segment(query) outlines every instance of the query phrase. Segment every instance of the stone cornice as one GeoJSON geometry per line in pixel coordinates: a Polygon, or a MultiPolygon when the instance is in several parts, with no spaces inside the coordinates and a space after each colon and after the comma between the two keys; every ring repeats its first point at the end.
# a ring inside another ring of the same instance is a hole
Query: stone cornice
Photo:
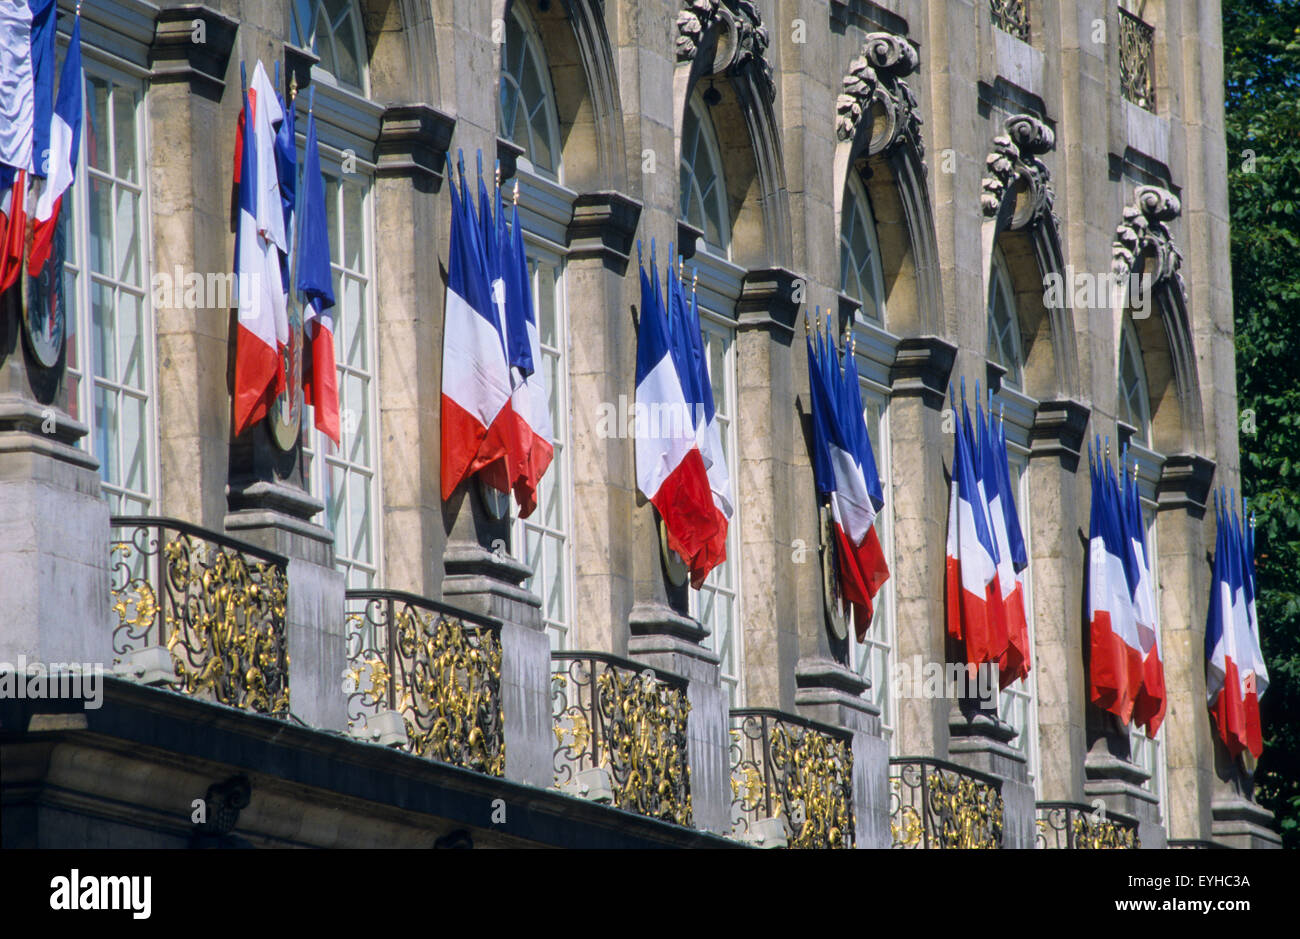
{"type": "Polygon", "coordinates": [[[695,256],[698,244],[703,238],[703,231],[691,225],[684,220],[679,219],[677,223],[677,238],[676,249],[679,256],[684,260],[688,260],[695,256]]]}
{"type": "Polygon", "coordinates": [[[1030,457],[1055,457],[1078,460],[1081,454],[1091,411],[1087,405],[1071,399],[1061,399],[1040,402],[1036,411],[1033,425],[1030,431],[1030,457]]]}
{"type": "Polygon", "coordinates": [[[851,140],[859,133],[862,123],[871,119],[874,104],[880,104],[885,119],[879,127],[871,126],[872,135],[867,147],[867,155],[874,155],[908,142],[915,146],[918,156],[923,156],[924,150],[919,129],[923,122],[917,113],[918,102],[904,78],[917,69],[919,58],[916,48],[904,37],[884,31],[867,35],[860,55],[852,61],[842,84],[842,91],[837,100],[837,137],[843,141],[851,140]]]}
{"type": "Polygon", "coordinates": [[[225,88],[225,76],[238,28],[237,21],[208,6],[200,4],[188,4],[160,10],[155,21],[155,31],[149,54],[153,84],[188,82],[195,93],[200,93],[214,100],[220,100],[225,88]],[[195,31],[200,25],[203,31],[204,42],[194,42],[195,31]]]}
{"type": "Polygon", "coordinates": [[[747,271],[745,276],[740,297],[736,305],[737,328],[742,330],[758,328],[768,330],[788,338],[794,336],[794,327],[800,304],[795,298],[795,286],[802,278],[785,268],[766,268],[747,271]]]}
{"type": "Polygon", "coordinates": [[[580,194],[574,201],[572,218],[568,226],[569,259],[599,258],[617,271],[626,270],[642,208],[642,204],[629,197],[613,191],[600,191],[580,194]]]}
{"type": "Polygon", "coordinates": [[[687,0],[677,18],[676,58],[679,63],[694,61],[711,31],[717,32],[714,61],[705,67],[705,74],[714,75],[724,72],[735,75],[748,71],[768,101],[774,100],[775,92],[772,67],[767,58],[769,35],[756,5],[750,0],[687,0]]]}
{"type": "Polygon", "coordinates": [[[935,335],[903,338],[899,343],[894,363],[890,373],[891,393],[893,397],[921,396],[930,407],[941,408],[946,395],[948,380],[956,360],[957,346],[935,335]]]}
{"type": "Polygon", "coordinates": [[[524,155],[525,151],[523,147],[503,137],[497,137],[497,156],[500,166],[500,178],[502,182],[513,178],[517,171],[518,159],[524,155]]]}
{"type": "Polygon", "coordinates": [[[1005,132],[994,138],[992,150],[986,158],[986,172],[982,184],[981,207],[985,218],[994,218],[999,215],[1009,194],[1013,192],[1016,181],[1021,178],[1026,182],[1027,203],[1011,220],[1011,228],[1016,230],[1034,225],[1052,216],[1054,199],[1049,170],[1039,157],[1055,149],[1055,135],[1050,127],[1032,115],[1020,114],[1008,118],[1004,124],[1005,132]]]}
{"type": "Polygon", "coordinates": [[[1139,258],[1149,253],[1155,270],[1151,270],[1153,285],[1169,282],[1176,287],[1182,300],[1186,300],[1186,290],[1180,271],[1182,257],[1166,224],[1181,215],[1181,202],[1171,191],[1155,186],[1143,185],[1135,187],[1133,201],[1123,210],[1123,220],[1117,228],[1112,245],[1112,273],[1126,282],[1139,258]]]}
{"type": "Polygon", "coordinates": [[[1159,511],[1182,509],[1199,516],[1205,510],[1216,469],[1216,462],[1192,453],[1172,454],[1165,459],[1156,489],[1156,498],[1159,511]]]}
{"type": "Polygon", "coordinates": [[[291,84],[296,79],[298,94],[304,93],[312,82],[311,69],[320,62],[319,57],[309,50],[285,42],[284,47],[284,63],[286,83],[291,84]]]}
{"type": "Polygon", "coordinates": [[[376,175],[382,177],[410,177],[417,185],[424,184],[435,192],[440,186],[445,174],[445,159],[455,125],[454,118],[426,104],[410,104],[389,106],[382,115],[380,132],[376,147],[376,175]]]}

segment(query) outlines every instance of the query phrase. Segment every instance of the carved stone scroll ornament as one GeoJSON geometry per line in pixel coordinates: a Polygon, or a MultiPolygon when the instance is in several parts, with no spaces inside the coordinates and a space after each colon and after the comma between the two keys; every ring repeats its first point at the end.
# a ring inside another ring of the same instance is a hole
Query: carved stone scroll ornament
{"type": "Polygon", "coordinates": [[[1181,203],[1177,196],[1162,187],[1143,185],[1135,188],[1133,202],[1123,210],[1123,222],[1117,227],[1112,246],[1112,274],[1126,280],[1133,271],[1139,258],[1148,255],[1150,260],[1143,273],[1151,273],[1153,286],[1169,280],[1176,285],[1182,297],[1186,299],[1186,290],[1180,271],[1182,257],[1166,224],[1181,214],[1181,203]]]}
{"type": "Polygon", "coordinates": [[[676,57],[679,63],[693,61],[704,44],[710,30],[717,28],[717,38],[714,61],[705,74],[740,74],[748,68],[769,102],[776,96],[772,68],[766,56],[770,38],[756,5],[748,0],[687,0],[677,19],[676,57]]]}
{"type": "Polygon", "coordinates": [[[842,91],[837,100],[837,134],[840,140],[853,140],[863,119],[870,119],[874,106],[879,106],[883,121],[874,126],[867,153],[873,155],[910,141],[920,157],[924,152],[920,131],[923,122],[918,113],[917,100],[904,78],[914,72],[920,62],[917,50],[906,38],[891,33],[879,32],[867,35],[860,55],[851,62],[848,74],[844,77],[842,91]]]}
{"type": "Polygon", "coordinates": [[[1051,128],[1031,115],[1023,114],[1010,117],[1004,123],[1004,133],[994,138],[992,150],[986,159],[986,172],[982,185],[981,203],[984,216],[991,219],[999,214],[1008,193],[1020,178],[1027,184],[1028,199],[1024,208],[1017,212],[1011,223],[1013,229],[1028,227],[1052,215],[1054,199],[1049,170],[1039,157],[1055,149],[1055,137],[1051,128]]]}

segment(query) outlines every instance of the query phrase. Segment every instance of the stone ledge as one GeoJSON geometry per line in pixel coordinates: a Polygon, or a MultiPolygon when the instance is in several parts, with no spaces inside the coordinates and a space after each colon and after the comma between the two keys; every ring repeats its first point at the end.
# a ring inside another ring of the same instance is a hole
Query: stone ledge
{"type": "Polygon", "coordinates": [[[620,193],[612,191],[598,191],[578,195],[574,202],[572,216],[567,229],[569,260],[595,258],[604,261],[607,267],[620,274],[626,270],[642,209],[642,203],[620,193]]]}
{"type": "Polygon", "coordinates": [[[936,335],[903,338],[899,343],[894,363],[890,373],[891,397],[920,396],[927,405],[937,410],[942,409],[947,393],[947,385],[956,359],[957,347],[936,335]]]}
{"type": "Polygon", "coordinates": [[[788,339],[793,337],[800,304],[795,298],[795,286],[805,280],[793,272],[783,268],[767,268],[748,271],[745,276],[740,297],[736,305],[737,329],[765,329],[775,336],[788,339]]]}
{"type": "Polygon", "coordinates": [[[1199,517],[1205,510],[1216,469],[1216,462],[1192,453],[1169,455],[1165,460],[1156,489],[1156,498],[1159,511],[1178,509],[1186,510],[1199,517]]]}
{"type": "Polygon", "coordinates": [[[427,104],[415,103],[388,107],[383,113],[376,148],[376,176],[383,178],[410,178],[421,191],[438,191],[445,176],[445,159],[456,123],[455,118],[427,104]]]}
{"type": "Polygon", "coordinates": [[[219,101],[224,94],[226,73],[239,25],[237,21],[208,6],[200,4],[187,4],[160,10],[157,15],[154,38],[148,52],[153,84],[187,82],[194,93],[219,101]],[[195,23],[203,23],[206,42],[193,42],[195,23]]]}
{"type": "Polygon", "coordinates": [[[1054,457],[1077,464],[1083,449],[1085,436],[1092,409],[1083,403],[1070,399],[1058,399],[1039,403],[1030,432],[1030,458],[1054,457]]]}

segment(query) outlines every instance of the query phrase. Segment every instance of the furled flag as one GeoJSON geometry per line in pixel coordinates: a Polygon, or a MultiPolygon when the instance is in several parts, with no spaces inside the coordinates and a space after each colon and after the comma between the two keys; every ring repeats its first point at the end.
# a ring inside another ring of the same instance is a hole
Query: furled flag
{"type": "Polygon", "coordinates": [[[331,311],[335,305],[330,257],[329,231],[314,112],[309,108],[301,197],[298,207],[298,252],[296,286],[305,304],[303,374],[304,403],[313,406],[315,425],[339,446],[341,435],[334,342],[334,317],[331,311]]]}
{"type": "MultiPolygon", "coordinates": [[[[1125,475],[1126,484],[1123,490],[1124,529],[1129,551],[1126,559],[1133,573],[1131,580],[1134,614],[1142,655],[1142,680],[1134,702],[1133,721],[1136,726],[1145,726],[1148,737],[1154,738],[1165,715],[1167,701],[1152,576],[1137,483],[1137,467],[1130,482],[1125,475]]],[[[1127,460],[1122,460],[1122,466],[1127,474],[1127,460]]]]}
{"type": "Polygon", "coordinates": [[[29,182],[47,176],[53,108],[57,3],[53,0],[13,0],[0,5],[0,126],[5,130],[0,136],[0,293],[12,286],[22,272],[28,232],[29,182]]]}
{"type": "Polygon", "coordinates": [[[826,342],[822,340],[818,313],[818,335],[815,341],[808,336],[811,414],[815,452],[812,460],[819,497],[827,499],[832,523],[838,583],[844,603],[853,610],[857,639],[864,640],[872,618],[874,597],[890,574],[874,523],[883,498],[861,404],[857,370],[850,347],[844,350],[845,368],[841,374],[828,322],[826,342]]]}
{"type": "Polygon", "coordinates": [[[441,409],[441,489],[444,502],[470,474],[506,456],[504,442],[498,435],[489,441],[489,430],[509,413],[512,388],[498,308],[494,302],[479,231],[462,163],[459,168],[460,190],[453,178],[448,157],[448,179],[452,205],[451,228],[443,337],[443,359],[441,409]]]}
{"type": "Polygon", "coordinates": [[[693,567],[694,577],[701,584],[709,571],[725,560],[727,531],[734,511],[731,483],[713,391],[713,384],[703,340],[702,325],[699,315],[698,292],[694,283],[686,326],[691,348],[691,360],[694,376],[691,413],[696,420],[697,445],[704,460],[714,503],[716,530],[703,564],[693,567]]]}
{"type": "Polygon", "coordinates": [[[956,422],[950,488],[946,554],[947,632],[951,638],[964,644],[966,663],[974,665],[999,661],[1006,648],[1007,638],[1000,610],[1002,597],[998,574],[998,554],[988,516],[988,507],[976,468],[977,453],[968,415],[965,411],[963,390],[963,419],[956,422]]]}
{"type": "Polygon", "coordinates": [[[82,101],[82,62],[80,32],[81,22],[79,12],[75,18],[69,45],[61,73],[57,100],[53,108],[49,138],[50,144],[46,178],[39,191],[34,215],[35,223],[32,244],[28,257],[27,267],[30,276],[37,276],[49,258],[60,215],[63,196],[74,182],[78,157],[83,106],[82,101]]]}
{"type": "Polygon", "coordinates": [[[251,87],[246,90],[243,111],[253,118],[245,122],[238,193],[239,220],[236,241],[236,270],[239,301],[234,406],[234,435],[240,436],[267,414],[271,402],[286,386],[283,352],[289,340],[287,309],[282,277],[281,254],[285,247],[284,220],[274,153],[275,125],[284,118],[264,69],[259,61],[251,87]]]}
{"type": "Polygon", "coordinates": [[[1235,549],[1227,509],[1216,492],[1216,544],[1205,641],[1207,702],[1221,738],[1233,759],[1251,746],[1248,734],[1244,689],[1242,637],[1238,629],[1234,610],[1236,567],[1233,556],[1235,549]]]}
{"type": "Polygon", "coordinates": [[[509,237],[504,239],[501,251],[504,273],[506,301],[507,346],[513,386],[511,403],[523,445],[520,459],[512,474],[512,485],[522,518],[528,518],[536,508],[539,485],[553,458],[553,429],[544,372],[536,367],[541,363],[540,338],[533,304],[528,264],[518,210],[519,189],[516,183],[509,237]],[[517,339],[522,331],[524,342],[517,339]]]}
{"type": "Polygon", "coordinates": [[[1125,557],[1128,553],[1118,510],[1119,495],[1114,476],[1107,461],[1103,460],[1098,442],[1095,455],[1090,443],[1092,482],[1088,586],[1088,614],[1090,635],[1089,676],[1090,700],[1102,709],[1115,714],[1125,725],[1129,722],[1142,681],[1143,660],[1125,557]]]}
{"type": "Polygon", "coordinates": [[[1000,594],[1000,603],[1007,640],[1004,650],[998,659],[1000,686],[1004,688],[1029,674],[1031,656],[1024,599],[1023,571],[1027,566],[1027,556],[1011,489],[1007,455],[1004,438],[999,430],[994,427],[991,398],[986,420],[977,401],[976,417],[979,428],[979,470],[988,499],[988,516],[997,551],[996,556],[1000,594]]]}
{"type": "Polygon", "coordinates": [[[653,241],[650,266],[655,284],[640,263],[641,303],[638,326],[635,406],[637,486],[641,493],[656,507],[665,525],[668,548],[684,559],[696,558],[717,529],[714,508],[706,467],[698,447],[683,387],[684,383],[673,354],[667,314],[658,291],[653,241]]]}
{"type": "Polygon", "coordinates": [[[1248,514],[1244,499],[1242,525],[1239,532],[1245,601],[1249,631],[1249,641],[1246,646],[1251,658],[1246,691],[1248,746],[1257,758],[1263,749],[1262,730],[1259,718],[1259,704],[1269,684],[1269,677],[1262,652],[1256,604],[1257,593],[1255,577],[1254,518],[1248,514]]]}

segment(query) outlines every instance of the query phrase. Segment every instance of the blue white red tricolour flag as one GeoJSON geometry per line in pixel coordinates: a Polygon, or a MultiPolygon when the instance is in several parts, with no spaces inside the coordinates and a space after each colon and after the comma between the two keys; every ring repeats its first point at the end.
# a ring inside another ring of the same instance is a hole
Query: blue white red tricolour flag
{"type": "Polygon", "coordinates": [[[1090,528],[1088,582],[1089,664],[1090,700],[1101,708],[1114,714],[1125,724],[1129,723],[1143,680],[1143,646],[1139,637],[1128,558],[1130,550],[1121,516],[1120,495],[1116,478],[1097,441],[1096,449],[1090,442],[1092,497],[1090,528]]]}
{"type": "Polygon", "coordinates": [[[304,340],[303,373],[304,403],[313,407],[315,425],[337,445],[341,444],[341,432],[334,341],[334,315],[332,311],[336,303],[330,258],[329,229],[314,110],[309,108],[304,166],[300,197],[297,201],[297,254],[296,288],[304,301],[304,340]]]}
{"type": "Polygon", "coordinates": [[[264,68],[259,61],[250,87],[246,90],[243,113],[252,118],[245,121],[239,145],[238,224],[236,239],[236,272],[239,301],[234,398],[234,429],[237,437],[266,415],[273,400],[286,386],[283,355],[289,339],[286,297],[283,287],[282,254],[287,250],[282,203],[274,147],[277,125],[285,118],[264,68]]]}
{"type": "Polygon", "coordinates": [[[999,554],[989,515],[988,503],[977,466],[977,453],[963,392],[963,415],[956,420],[950,488],[946,554],[947,632],[950,638],[964,644],[966,663],[973,665],[998,662],[1006,651],[1007,635],[1002,610],[1002,593],[998,573],[999,554]]]}
{"type": "Polygon", "coordinates": [[[34,215],[34,229],[27,264],[29,274],[37,276],[50,256],[64,195],[74,182],[78,157],[83,108],[82,97],[82,60],[80,36],[81,22],[79,12],[75,19],[66,56],[61,73],[57,97],[50,121],[48,160],[46,164],[47,175],[38,192],[34,215]]]}
{"type": "Polygon", "coordinates": [[[859,378],[851,342],[845,345],[842,371],[828,321],[823,339],[819,310],[817,337],[806,337],[810,382],[810,414],[813,427],[813,467],[819,499],[825,499],[830,510],[837,578],[843,603],[852,610],[857,640],[864,640],[873,617],[874,599],[890,573],[874,522],[883,504],[883,495],[861,401],[859,378]]]}
{"type": "Polygon", "coordinates": [[[512,386],[499,307],[494,301],[484,245],[462,162],[458,163],[459,188],[453,176],[448,158],[448,179],[452,205],[447,288],[444,319],[441,409],[441,489],[444,502],[468,476],[501,460],[503,470],[489,482],[505,492],[509,486],[503,464],[507,453],[505,424],[514,420],[511,405],[512,386]]]}
{"type": "Polygon", "coordinates": [[[1001,429],[994,426],[991,401],[986,419],[977,401],[976,419],[979,426],[978,453],[979,469],[988,499],[988,516],[997,551],[996,556],[1001,611],[1007,639],[1006,646],[997,659],[1000,685],[1004,688],[1029,674],[1031,654],[1025,605],[1024,571],[1027,567],[1027,555],[1011,488],[1005,438],[1001,429]]]}
{"type": "Polygon", "coordinates": [[[50,155],[50,139],[54,99],[55,43],[57,5],[55,0],[10,0],[0,5],[0,181],[0,293],[11,287],[22,271],[28,236],[28,211],[32,204],[28,189],[33,181],[47,177],[50,155]]]}
{"type": "MultiPolygon", "coordinates": [[[[641,493],[656,507],[665,525],[667,545],[689,564],[700,559],[716,531],[716,516],[707,470],[699,446],[684,387],[690,376],[681,374],[669,329],[669,317],[658,288],[654,247],[652,241],[651,264],[652,278],[640,263],[641,305],[638,326],[635,406],[637,486],[641,493]]],[[[699,569],[692,567],[692,582],[698,586],[704,580],[699,569]]]]}
{"type": "Polygon", "coordinates": [[[539,330],[533,302],[531,279],[518,209],[518,184],[508,236],[501,224],[502,241],[500,251],[504,277],[507,348],[512,384],[511,406],[517,423],[517,438],[522,446],[511,473],[511,482],[521,518],[528,518],[537,506],[540,482],[552,462],[554,433],[544,370],[539,367],[542,361],[539,330]]]}
{"type": "Polygon", "coordinates": [[[1207,679],[1207,700],[1221,739],[1233,758],[1247,750],[1258,758],[1263,748],[1258,699],[1269,681],[1251,619],[1250,604],[1253,597],[1253,558],[1249,556],[1250,546],[1225,493],[1216,493],[1217,535],[1211,598],[1206,634],[1207,679]]]}
{"type": "Polygon", "coordinates": [[[1135,698],[1132,719],[1136,726],[1145,726],[1148,737],[1154,738],[1165,714],[1167,701],[1153,585],[1154,581],[1145,536],[1145,528],[1139,498],[1136,466],[1132,479],[1127,478],[1127,459],[1122,459],[1121,464],[1125,477],[1122,495],[1123,530],[1129,550],[1126,559],[1131,575],[1129,579],[1133,601],[1134,618],[1142,653],[1142,681],[1135,698]]]}

